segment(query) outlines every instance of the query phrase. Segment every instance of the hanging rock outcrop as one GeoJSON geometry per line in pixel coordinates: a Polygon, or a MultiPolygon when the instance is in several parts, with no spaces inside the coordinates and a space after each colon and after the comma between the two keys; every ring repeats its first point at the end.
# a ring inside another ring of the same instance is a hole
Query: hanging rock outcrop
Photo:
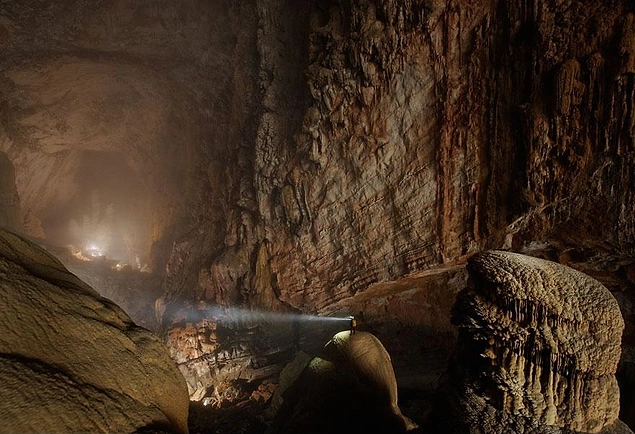
{"type": "Polygon", "coordinates": [[[468,262],[471,284],[459,294],[453,312],[453,321],[459,328],[457,351],[451,375],[457,399],[452,402],[449,420],[459,424],[458,432],[481,433],[508,432],[631,432],[618,420],[620,395],[615,375],[621,352],[621,340],[624,323],[617,303],[609,291],[595,279],[560,264],[524,255],[501,251],[486,251],[473,256],[468,262]]]}
{"type": "Polygon", "coordinates": [[[157,432],[184,434],[188,432],[187,422],[189,401],[185,381],[171,360],[167,349],[156,336],[134,324],[118,306],[103,298],[63,267],[57,260],[42,249],[13,234],[0,229],[0,302],[2,310],[0,322],[0,433],[50,432],[131,433],[146,430],[157,432]]]}

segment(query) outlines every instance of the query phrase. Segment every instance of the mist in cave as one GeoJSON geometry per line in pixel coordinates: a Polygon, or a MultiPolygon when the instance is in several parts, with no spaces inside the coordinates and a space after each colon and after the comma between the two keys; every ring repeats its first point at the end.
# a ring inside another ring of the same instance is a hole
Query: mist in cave
{"type": "Polygon", "coordinates": [[[45,210],[42,215],[42,226],[46,241],[54,245],[66,246],[92,257],[103,256],[117,261],[122,265],[128,265],[138,269],[147,261],[146,255],[139,248],[137,237],[142,238],[146,232],[142,222],[148,218],[144,216],[144,202],[147,198],[143,193],[143,185],[139,175],[132,170],[126,162],[124,154],[112,152],[83,151],[73,180],[77,188],[72,198],[67,202],[45,210]]]}

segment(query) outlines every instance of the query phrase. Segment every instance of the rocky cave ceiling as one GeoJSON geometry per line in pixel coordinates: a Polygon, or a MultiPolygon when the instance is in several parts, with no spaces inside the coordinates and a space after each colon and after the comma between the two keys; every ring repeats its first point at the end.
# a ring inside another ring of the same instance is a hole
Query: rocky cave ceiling
{"type": "MultiPolygon", "coordinates": [[[[448,315],[455,297],[466,281],[465,258],[483,249],[500,248],[547,258],[575,267],[603,281],[620,303],[625,320],[626,363],[635,363],[635,293],[635,153],[634,149],[635,47],[634,7],[627,1],[360,1],[230,0],[173,2],[120,0],[22,1],[0,0],[0,158],[0,167],[16,176],[0,177],[5,225],[50,245],[98,246],[107,255],[149,272],[125,282],[79,269],[73,271],[126,307],[136,321],[163,334],[198,400],[223,381],[234,380],[236,369],[222,369],[200,356],[223,352],[249,381],[281,370],[280,360],[262,360],[242,341],[221,344],[204,312],[215,305],[283,312],[362,313],[365,324],[381,337],[403,336],[388,345],[399,382],[420,386],[430,380],[417,375],[412,365],[442,366],[457,337],[448,315]],[[129,293],[152,287],[139,303],[130,302],[129,293]],[[408,342],[439,356],[424,355],[408,342]],[[266,368],[252,368],[257,358],[266,368]]],[[[284,359],[297,344],[297,331],[264,329],[272,344],[265,351],[284,359]]],[[[240,324],[227,326],[240,335],[240,324]]]]}

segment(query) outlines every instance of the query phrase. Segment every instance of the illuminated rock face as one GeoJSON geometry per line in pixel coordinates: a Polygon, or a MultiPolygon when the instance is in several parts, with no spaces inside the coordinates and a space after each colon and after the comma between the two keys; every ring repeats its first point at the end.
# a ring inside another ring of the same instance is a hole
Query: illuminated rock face
{"type": "Polygon", "coordinates": [[[480,421],[491,428],[485,432],[496,432],[506,426],[539,424],[580,432],[601,432],[617,422],[619,411],[619,390],[615,375],[620,356],[621,338],[624,324],[617,302],[605,287],[590,277],[560,264],[519,254],[500,251],[486,251],[471,258],[468,263],[471,285],[459,294],[453,313],[453,321],[459,328],[455,373],[463,381],[460,414],[465,422],[480,421]]]}
{"type": "Polygon", "coordinates": [[[0,433],[51,432],[132,433],[144,429],[183,434],[187,433],[188,397],[184,380],[169,356],[168,350],[156,336],[134,324],[118,306],[103,298],[63,267],[56,259],[40,248],[0,228],[0,302],[2,309],[0,326],[0,433]]]}
{"type": "Polygon", "coordinates": [[[166,343],[170,349],[170,354],[186,380],[191,401],[199,401],[208,396],[214,406],[227,405],[220,391],[235,382],[242,383],[270,377],[280,372],[285,363],[292,358],[296,350],[297,322],[290,320],[284,320],[284,316],[268,319],[261,316],[264,312],[228,312],[221,308],[200,303],[196,306],[186,306],[172,314],[173,321],[166,331],[166,343]]]}
{"type": "Polygon", "coordinates": [[[376,282],[390,281],[486,248],[510,246],[519,250],[533,240],[547,238],[566,239],[575,245],[582,237],[592,245],[606,239],[615,251],[633,256],[635,227],[630,211],[635,204],[632,142],[616,125],[633,125],[631,75],[633,36],[628,2],[590,2],[573,9],[568,2],[524,1],[470,2],[368,0],[325,2],[308,11],[309,23],[301,28],[290,25],[285,1],[260,4],[262,32],[258,40],[266,111],[260,119],[254,151],[254,186],[259,222],[256,233],[269,241],[270,259],[281,299],[297,308],[326,311],[376,282]],[[289,113],[297,100],[307,101],[303,111],[289,113]],[[296,44],[308,32],[304,56],[296,44]]]}

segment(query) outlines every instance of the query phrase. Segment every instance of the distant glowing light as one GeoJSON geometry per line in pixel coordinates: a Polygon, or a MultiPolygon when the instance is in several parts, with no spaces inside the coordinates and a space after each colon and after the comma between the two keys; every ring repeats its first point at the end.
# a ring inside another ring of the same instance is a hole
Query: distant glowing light
{"type": "Polygon", "coordinates": [[[102,250],[97,244],[93,243],[89,243],[86,248],[86,252],[90,257],[95,258],[104,256],[104,254],[102,250]]]}

